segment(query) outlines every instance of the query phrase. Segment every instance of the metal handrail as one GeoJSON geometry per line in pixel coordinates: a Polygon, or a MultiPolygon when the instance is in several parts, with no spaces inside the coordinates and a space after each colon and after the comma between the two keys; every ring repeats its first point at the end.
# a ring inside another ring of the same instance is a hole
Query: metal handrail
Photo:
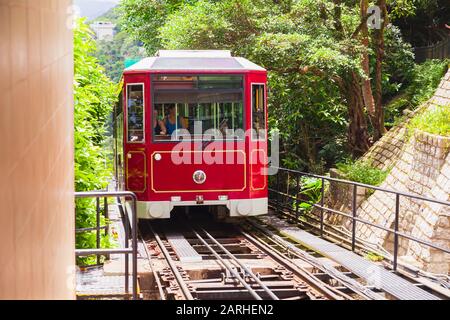
{"type": "Polygon", "coordinates": [[[436,203],[445,205],[450,206],[450,202],[443,200],[439,200],[418,195],[410,193],[388,189],[376,186],[366,184],[347,180],[318,175],[290,169],[278,167],[270,167],[274,169],[297,174],[313,177],[320,179],[324,179],[326,180],[363,187],[395,194],[398,194],[402,196],[409,197],[417,199],[436,203]]]}
{"type": "MultiPolygon", "coordinates": [[[[97,230],[97,248],[93,249],[75,249],[75,255],[77,256],[98,255],[121,254],[125,254],[125,292],[128,293],[129,289],[129,277],[128,258],[130,253],[132,256],[132,296],[134,300],[138,300],[137,283],[137,197],[133,192],[125,191],[91,191],[87,192],[75,192],[75,199],[86,198],[96,198],[97,210],[96,223],[96,227],[92,229],[97,230]],[[105,203],[105,214],[107,211],[107,199],[112,197],[122,197],[131,199],[132,203],[131,224],[131,248],[129,248],[128,233],[128,227],[130,218],[125,209],[125,218],[123,221],[126,232],[125,239],[124,248],[115,248],[107,249],[100,248],[100,244],[99,237],[101,228],[107,230],[107,226],[100,226],[100,216],[99,199],[104,197],[105,203]]],[[[85,230],[93,228],[82,228],[74,230],[77,232],[88,232],[94,230],[85,230]]]]}
{"type": "MultiPolygon", "coordinates": [[[[439,246],[432,243],[404,233],[399,230],[400,197],[416,199],[448,206],[450,207],[450,202],[426,197],[405,192],[397,191],[380,187],[352,181],[313,174],[285,168],[277,167],[271,167],[274,169],[290,173],[296,175],[297,186],[296,191],[298,193],[299,188],[298,180],[299,176],[306,176],[321,179],[321,195],[320,204],[304,201],[314,207],[320,209],[320,235],[323,236],[324,228],[324,211],[349,218],[352,222],[352,239],[351,243],[352,251],[355,251],[356,241],[356,223],[362,223],[385,231],[394,234],[393,270],[396,271],[398,264],[398,257],[399,237],[405,238],[418,243],[446,253],[450,255],[450,249],[439,246]],[[357,217],[357,196],[357,187],[361,187],[390,193],[395,195],[395,206],[394,229],[357,217]],[[324,184],[325,180],[335,182],[347,184],[352,186],[352,213],[348,214],[341,211],[326,207],[324,204],[325,193],[324,184]]],[[[275,203],[277,212],[281,212],[280,207],[286,207],[280,204],[280,195],[292,200],[296,200],[295,207],[295,214],[298,219],[298,210],[299,203],[298,195],[292,196],[284,192],[280,191],[280,178],[278,174],[276,179],[277,189],[269,188],[269,191],[276,193],[276,198],[275,203]]]]}

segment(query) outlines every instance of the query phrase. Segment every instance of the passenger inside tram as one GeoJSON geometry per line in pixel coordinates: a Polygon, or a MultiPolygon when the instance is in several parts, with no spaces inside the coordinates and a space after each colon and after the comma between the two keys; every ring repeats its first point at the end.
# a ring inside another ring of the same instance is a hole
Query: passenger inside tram
{"type": "Polygon", "coordinates": [[[165,118],[164,124],[167,129],[167,133],[170,135],[176,130],[180,128],[182,128],[186,129],[187,125],[185,120],[182,116],[178,115],[177,117],[176,111],[175,104],[170,104],[168,108],[168,113],[166,117],[165,118]]]}
{"type": "Polygon", "coordinates": [[[160,120],[158,116],[158,110],[154,110],[153,118],[153,122],[154,134],[157,135],[166,135],[167,133],[167,129],[165,125],[164,121],[160,120]]]}

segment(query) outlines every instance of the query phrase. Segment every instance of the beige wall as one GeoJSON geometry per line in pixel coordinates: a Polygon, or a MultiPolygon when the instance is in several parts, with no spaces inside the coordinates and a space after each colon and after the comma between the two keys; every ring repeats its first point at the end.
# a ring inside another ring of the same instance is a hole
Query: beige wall
{"type": "Polygon", "coordinates": [[[66,25],[69,17],[67,11],[72,0],[0,0],[0,299],[14,299],[18,298],[69,299],[74,298],[73,285],[74,246],[73,181],[73,101],[72,95],[73,63],[72,32],[66,25]]]}

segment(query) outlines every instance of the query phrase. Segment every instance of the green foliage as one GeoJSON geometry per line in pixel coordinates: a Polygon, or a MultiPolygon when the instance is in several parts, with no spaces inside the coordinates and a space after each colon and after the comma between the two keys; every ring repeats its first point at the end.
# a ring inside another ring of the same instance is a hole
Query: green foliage
{"type": "MultiPolygon", "coordinates": [[[[298,201],[298,205],[301,212],[306,213],[313,209],[313,204],[317,203],[321,200],[321,196],[322,180],[313,177],[303,176],[300,179],[300,184],[301,188],[299,192],[300,198],[305,200],[298,201]]],[[[292,205],[294,210],[296,209],[297,201],[298,200],[294,200],[292,205]]]]}
{"type": "MultiPolygon", "coordinates": [[[[411,45],[403,40],[401,33],[398,27],[392,25],[388,25],[385,32],[385,51],[386,55],[383,64],[382,84],[383,90],[383,100],[389,100],[400,91],[404,90],[406,85],[410,82],[414,75],[414,70],[415,66],[414,59],[414,54],[411,45]]],[[[373,69],[375,65],[375,60],[372,56],[371,63],[373,69]]]]}
{"type": "Polygon", "coordinates": [[[124,0],[120,2],[119,9],[121,16],[121,20],[120,22],[124,30],[134,37],[135,40],[142,41],[148,53],[152,55],[159,49],[161,48],[159,32],[159,28],[163,25],[167,16],[178,9],[181,5],[186,4],[195,3],[195,0],[169,0],[165,1],[155,0],[124,0]]]}
{"type": "Polygon", "coordinates": [[[107,76],[116,83],[120,81],[125,65],[125,61],[129,59],[137,59],[139,60],[145,57],[145,49],[141,46],[139,41],[133,39],[127,32],[123,30],[120,19],[120,11],[118,7],[115,7],[93,21],[108,21],[114,23],[116,26],[115,31],[116,33],[111,41],[104,41],[106,40],[97,41],[97,49],[94,54],[97,59],[99,64],[103,67],[107,76]]]}
{"type": "Polygon", "coordinates": [[[428,110],[414,117],[409,123],[408,128],[412,131],[416,129],[427,132],[433,134],[445,136],[450,136],[450,106],[438,106],[434,109],[428,110]]]}
{"type": "Polygon", "coordinates": [[[406,109],[413,110],[432,97],[443,76],[447,71],[450,61],[448,60],[428,60],[424,63],[415,65],[408,80],[407,85],[404,90],[385,107],[386,116],[386,120],[392,124],[395,122],[397,117],[402,117],[402,112],[406,109]]]}
{"type": "Polygon", "coordinates": [[[321,179],[310,177],[305,176],[301,178],[300,183],[302,187],[301,190],[300,194],[307,196],[310,201],[314,203],[318,202],[320,200],[321,196],[321,191],[322,183],[321,179]]]}
{"type": "MultiPolygon", "coordinates": [[[[90,29],[84,23],[84,19],[79,19],[74,30],[74,124],[75,166],[75,191],[87,191],[104,189],[107,185],[110,174],[111,165],[108,161],[108,152],[105,144],[105,125],[112,110],[112,106],[116,100],[117,94],[117,87],[105,76],[104,71],[98,64],[97,58],[92,57],[96,49],[90,29]]],[[[95,227],[95,216],[94,201],[87,199],[77,200],[76,207],[76,228],[95,227]]],[[[77,233],[76,238],[77,248],[95,248],[95,233],[90,233],[77,233]]],[[[109,237],[102,237],[102,245],[109,246],[109,237]]],[[[79,262],[89,263],[92,259],[80,259],[79,262]]]]}
{"type": "MultiPolygon", "coordinates": [[[[271,129],[279,130],[284,141],[283,146],[284,163],[292,162],[292,167],[299,169],[321,170],[322,164],[329,165],[345,155],[345,139],[341,139],[346,133],[347,120],[346,105],[332,76],[359,68],[359,43],[348,38],[338,39],[334,33],[330,17],[321,17],[320,10],[311,10],[311,7],[324,6],[324,10],[333,10],[334,4],[330,1],[282,1],[275,3],[268,1],[239,1],[235,0],[217,1],[174,1],[167,5],[152,1],[126,0],[121,3],[123,15],[122,20],[125,29],[143,42],[150,55],[159,48],[172,49],[230,49],[235,55],[244,56],[269,69],[269,123],[271,129]],[[326,76],[300,71],[311,65],[325,72],[326,76]]],[[[357,12],[354,6],[349,7],[342,20],[345,27],[349,29],[357,25],[357,12]]]]}
{"type": "Polygon", "coordinates": [[[338,169],[344,176],[348,180],[365,184],[376,186],[380,185],[385,179],[388,175],[389,171],[382,170],[372,167],[369,163],[358,160],[356,161],[348,160],[345,162],[341,162],[336,165],[338,169]]]}
{"type": "Polygon", "coordinates": [[[120,81],[125,65],[125,61],[128,59],[142,59],[146,55],[141,50],[141,48],[138,44],[138,42],[130,38],[126,32],[122,31],[114,35],[113,41],[97,41],[98,49],[95,54],[99,64],[104,68],[107,76],[116,83],[120,81]]]}
{"type": "MultiPolygon", "coordinates": [[[[175,0],[169,1],[147,0],[121,0],[122,24],[125,30],[137,40],[142,41],[150,56],[158,49],[230,49],[235,56],[243,56],[268,69],[269,93],[269,127],[279,131],[282,139],[280,148],[282,165],[297,169],[321,172],[348,156],[347,138],[349,96],[342,93],[352,91],[346,87],[353,75],[363,76],[361,64],[362,43],[353,34],[360,22],[359,1],[305,0],[290,1],[250,0],[175,0]]],[[[385,32],[385,56],[382,86],[385,100],[390,98],[403,90],[414,68],[411,46],[403,41],[398,28],[388,25],[385,32]]],[[[389,3],[390,8],[395,11],[398,17],[411,15],[418,6],[415,0],[402,0],[401,4],[389,3]]],[[[369,50],[373,74],[374,50],[369,50]]]]}
{"type": "Polygon", "coordinates": [[[447,33],[445,29],[445,24],[448,23],[448,18],[450,15],[450,7],[447,0],[391,0],[390,2],[394,4],[391,16],[392,22],[400,27],[405,39],[415,47],[418,47],[431,45],[447,37],[447,33]]]}
{"type": "Polygon", "coordinates": [[[384,257],[376,253],[369,251],[365,256],[366,259],[371,261],[376,262],[383,261],[384,259],[384,257]]]}

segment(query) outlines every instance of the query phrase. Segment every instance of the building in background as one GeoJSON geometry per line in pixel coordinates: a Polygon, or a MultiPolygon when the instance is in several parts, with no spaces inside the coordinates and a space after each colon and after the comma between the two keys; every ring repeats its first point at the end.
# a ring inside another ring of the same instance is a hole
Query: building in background
{"type": "Polygon", "coordinates": [[[95,32],[97,40],[110,41],[112,41],[114,36],[114,32],[115,24],[108,22],[99,21],[90,25],[91,29],[95,32]]]}
{"type": "Polygon", "coordinates": [[[0,151],[0,299],[75,299],[74,183],[73,54],[73,34],[70,22],[72,18],[69,14],[73,0],[48,1],[44,0],[22,1],[10,1],[0,0],[0,151]]]}

